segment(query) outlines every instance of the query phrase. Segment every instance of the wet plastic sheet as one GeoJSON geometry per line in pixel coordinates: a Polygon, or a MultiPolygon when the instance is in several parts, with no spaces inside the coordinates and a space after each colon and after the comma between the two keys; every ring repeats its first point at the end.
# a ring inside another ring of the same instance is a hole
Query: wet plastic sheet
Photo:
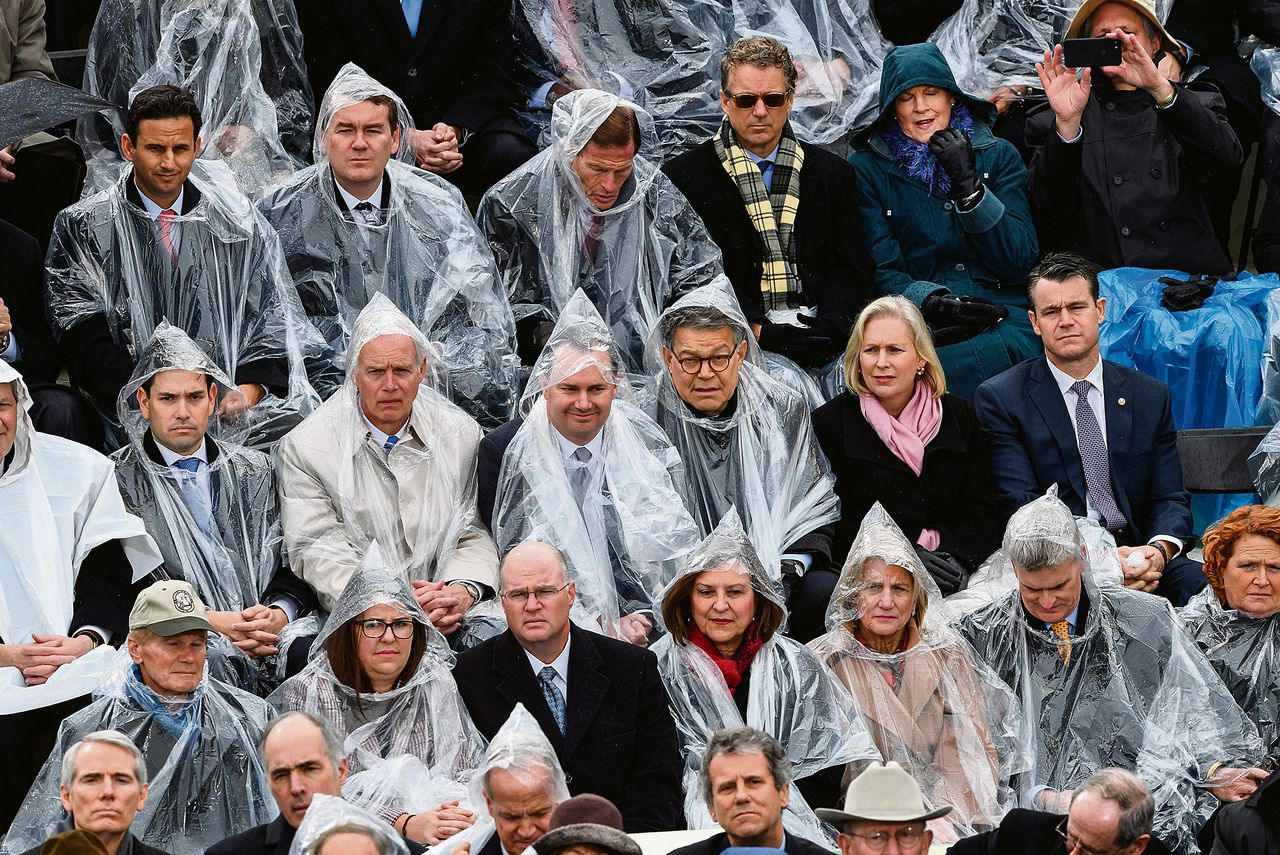
{"type": "Polygon", "coordinates": [[[127,174],[111,187],[60,212],[55,222],[46,264],[46,297],[54,337],[94,317],[104,317],[115,344],[137,357],[161,322],[166,320],[189,335],[226,375],[241,382],[240,369],[252,363],[275,378],[265,397],[249,411],[244,444],[266,451],[318,403],[306,376],[304,360],[321,357],[324,347],[305,317],[287,272],[275,233],[238,190],[225,164],[196,160],[188,180],[201,197],[188,212],[171,220],[178,233],[176,259],[170,259],[153,218],[126,197],[127,174]]]}
{"type": "Polygon", "coordinates": [[[450,398],[488,429],[504,423],[513,413],[517,388],[514,320],[488,244],[472,219],[461,194],[449,183],[413,166],[408,136],[413,124],[408,109],[396,95],[350,63],[338,73],[321,106],[314,148],[315,163],[266,193],[258,207],[279,234],[285,257],[304,310],[331,348],[333,365],[312,366],[312,378],[322,397],[327,398],[343,379],[343,359],[356,317],[375,293],[382,293],[411,318],[438,349],[443,360],[450,398]],[[376,96],[390,97],[396,103],[401,143],[384,176],[391,189],[379,223],[359,226],[352,213],[339,207],[325,137],[338,111],[376,96]]]}
{"type": "Polygon", "coordinates": [[[1264,43],[1259,43],[1250,58],[1250,66],[1261,83],[1261,96],[1266,106],[1275,113],[1280,114],[1280,48],[1264,43]]]}
{"type": "MultiPolygon", "coordinates": [[[[1195,852],[1195,834],[1218,803],[1201,785],[1213,763],[1250,767],[1260,762],[1263,751],[1257,731],[1178,620],[1167,600],[1112,585],[1097,585],[1088,571],[1082,577],[1088,611],[1069,642],[1070,658],[1064,661],[1058,636],[1028,619],[1017,588],[963,618],[957,626],[983,659],[1017,695],[1036,730],[1034,766],[1019,779],[1020,798],[1027,803],[1041,786],[1056,791],[1071,789],[1102,768],[1116,765],[1134,771],[1149,785],[1157,806],[1153,832],[1175,851],[1195,852]]],[[[1030,502],[1013,516],[1005,533],[1004,552],[1022,539],[1037,538],[1088,553],[1068,509],[1053,495],[1030,502]]]]}
{"type": "MultiPolygon", "coordinates": [[[[184,499],[180,479],[189,475],[152,459],[143,441],[149,434],[149,423],[142,417],[134,394],[161,371],[179,370],[203,374],[214,381],[218,401],[240,394],[227,377],[186,334],[163,321],[140,355],[133,377],[120,394],[118,413],[130,442],[112,456],[125,505],[142,518],[165,558],[155,577],[190,581],[203,602],[213,611],[241,611],[260,602],[260,596],[281,564],[281,536],[274,469],[268,456],[234,443],[240,420],[212,419],[212,439],[218,440],[218,454],[206,467],[213,497],[214,530],[205,532],[184,499]]],[[[207,658],[210,676],[248,691],[256,691],[259,663],[239,651],[225,636],[210,635],[207,658]]]]}
{"type": "Polygon", "coordinates": [[[921,787],[928,810],[950,804],[956,810],[931,824],[937,842],[944,843],[994,827],[1018,799],[1010,781],[1030,765],[1026,750],[1030,735],[1017,699],[938,612],[942,596],[912,546],[878,502],[866,515],[847,559],[827,614],[828,633],[808,645],[852,694],[867,727],[884,759],[898,761],[921,787]],[[912,616],[903,630],[905,650],[883,654],[866,645],[872,633],[863,627],[882,596],[878,584],[885,564],[902,569],[923,592],[926,606],[923,623],[912,616]]]}
{"type": "Polygon", "coordinates": [[[528,328],[539,346],[576,290],[584,289],[608,324],[630,370],[640,370],[645,340],[661,312],[675,296],[710,281],[722,271],[721,253],[690,203],[660,170],[661,157],[656,148],[653,119],[640,107],[601,90],[580,90],[557,101],[552,116],[550,147],[497,183],[483,196],[476,219],[489,241],[519,329],[528,328]],[[600,125],[619,105],[635,110],[642,138],[631,175],[611,209],[601,211],[589,201],[572,163],[600,125]]]}
{"type": "Polygon", "coordinates": [[[517,0],[512,16],[526,83],[525,118],[535,129],[546,128],[551,86],[601,88],[643,105],[654,117],[663,156],[668,158],[709,138],[721,124],[719,57],[738,38],[760,35],[773,36],[789,47],[802,72],[791,121],[803,142],[833,144],[857,126],[870,122],[880,62],[887,50],[866,0],[651,0],[628,2],[621,0],[517,0]]]}
{"type": "MultiPolygon", "coordinates": [[[[302,37],[293,0],[104,0],[90,36],[85,75],[85,90],[125,109],[139,91],[158,84],[179,85],[192,91],[203,115],[203,157],[227,162],[245,193],[253,194],[305,164],[310,142],[313,101],[302,53],[302,37]]],[[[89,162],[86,195],[113,183],[122,165],[118,143],[125,126],[122,112],[109,116],[92,116],[81,120],[76,134],[89,162]]]]}
{"type": "Polygon", "coordinates": [[[190,698],[161,698],[143,684],[137,668],[122,649],[112,673],[89,706],[62,721],[54,748],[20,809],[0,851],[13,855],[41,845],[67,817],[57,796],[62,757],[66,750],[91,732],[107,729],[122,731],[138,746],[148,764],[149,790],[146,806],[133,820],[130,832],[160,850],[176,853],[199,852],[229,836],[274,819],[278,811],[256,751],[257,741],[274,713],[265,701],[205,676],[190,698]]]}
{"type": "Polygon", "coordinates": [[[662,314],[665,318],[690,308],[705,307],[723,316],[738,337],[747,342],[747,356],[741,367],[732,413],[722,418],[702,417],[680,399],[662,354],[663,343],[660,327],[655,327],[646,350],[646,371],[653,378],[655,419],[664,429],[685,464],[685,483],[681,489],[686,505],[702,532],[709,533],[732,507],[736,507],[760,557],[774,578],[780,578],[780,560],[786,549],[805,535],[839,518],[839,501],[834,492],[834,479],[814,437],[807,403],[767,374],[759,349],[726,279],[690,292],[662,314]]]}
{"type": "MultiPolygon", "coordinates": [[[[316,855],[320,851],[316,845],[325,832],[341,826],[353,826],[368,829],[374,837],[379,852],[388,855],[408,855],[409,850],[403,837],[389,825],[372,814],[341,798],[317,793],[298,828],[289,850],[289,855],[316,855]]],[[[337,855],[333,848],[325,848],[327,855],[337,855]]]]}
{"type": "MultiPolygon", "coordinates": [[[[779,740],[787,753],[793,780],[806,777],[828,767],[881,757],[857,712],[855,701],[814,653],[800,643],[781,634],[781,628],[762,644],[751,664],[746,720],[742,716],[719,668],[709,656],[693,644],[678,645],[668,633],[653,648],[670,701],[686,765],[684,776],[685,814],[690,829],[714,828],[699,780],[699,765],[710,737],[719,729],[747,725],[765,731],[779,740]]],[[[785,601],[780,584],[765,569],[735,511],[730,510],[717,527],[697,546],[680,577],[711,571],[733,571],[748,577],[756,597],[769,600],[785,612],[785,601]]],[[[794,785],[782,821],[788,832],[834,847],[834,834],[819,821],[794,785]]]]}
{"type": "Polygon", "coordinates": [[[662,429],[641,409],[627,377],[620,370],[621,356],[606,324],[581,290],[569,301],[533,371],[523,402],[524,422],[506,450],[499,476],[494,518],[495,537],[501,554],[528,538],[549,542],[562,550],[576,586],[575,622],[614,636],[621,616],[655,609],[661,593],[701,537],[678,492],[684,482],[683,464],[662,429]],[[585,371],[617,389],[601,434],[598,465],[588,468],[581,499],[577,499],[566,468],[563,440],[550,420],[544,391],[585,371]]]}

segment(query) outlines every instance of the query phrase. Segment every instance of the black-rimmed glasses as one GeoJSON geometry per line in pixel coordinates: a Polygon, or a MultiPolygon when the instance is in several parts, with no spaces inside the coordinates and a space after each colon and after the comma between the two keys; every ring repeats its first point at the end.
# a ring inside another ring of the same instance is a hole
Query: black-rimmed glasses
{"type": "Polygon", "coordinates": [[[691,356],[682,358],[677,361],[680,367],[686,374],[695,375],[700,374],[703,364],[708,364],[713,372],[720,373],[728,367],[733,355],[734,354],[720,354],[708,357],[695,357],[691,356]]]}
{"type": "Polygon", "coordinates": [[[382,638],[389,626],[394,637],[402,640],[412,637],[414,629],[414,621],[410,619],[399,619],[389,622],[378,619],[368,619],[355,622],[361,627],[363,635],[368,638],[375,639],[382,638]]]}
{"type": "Polygon", "coordinates": [[[567,588],[569,583],[567,582],[559,587],[547,586],[530,589],[518,589],[500,592],[500,596],[505,600],[517,605],[523,605],[531,596],[540,602],[545,602],[567,588]]]}
{"type": "Polygon", "coordinates": [[[789,92],[771,92],[769,93],[744,93],[732,94],[726,93],[726,97],[733,102],[736,107],[743,110],[753,110],[758,100],[763,100],[766,107],[772,109],[776,109],[785,105],[789,92]]]}

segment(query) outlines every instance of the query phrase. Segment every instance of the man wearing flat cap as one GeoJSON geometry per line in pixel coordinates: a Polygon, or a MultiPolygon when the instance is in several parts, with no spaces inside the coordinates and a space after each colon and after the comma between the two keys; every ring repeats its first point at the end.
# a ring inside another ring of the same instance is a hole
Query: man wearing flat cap
{"type": "Polygon", "coordinates": [[[849,785],[843,810],[821,808],[816,811],[818,817],[840,829],[838,840],[842,855],[871,855],[885,852],[891,840],[902,855],[923,855],[929,851],[934,836],[925,823],[952,812],[952,805],[942,805],[931,809],[926,805],[920,787],[897,762],[891,761],[884,764],[872,763],[849,785]]]}

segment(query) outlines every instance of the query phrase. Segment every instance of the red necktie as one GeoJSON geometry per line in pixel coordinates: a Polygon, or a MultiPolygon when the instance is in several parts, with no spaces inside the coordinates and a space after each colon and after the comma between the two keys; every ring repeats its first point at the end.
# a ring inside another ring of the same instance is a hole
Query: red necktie
{"type": "Polygon", "coordinates": [[[173,241],[173,222],[176,217],[176,213],[171,209],[165,209],[159,215],[158,220],[160,228],[160,234],[162,242],[166,248],[172,260],[176,260],[176,250],[173,241]]]}
{"type": "Polygon", "coordinates": [[[564,73],[573,77],[576,81],[585,79],[584,69],[577,52],[578,42],[578,22],[573,0],[551,0],[551,18],[553,37],[557,47],[556,54],[564,73]]]}

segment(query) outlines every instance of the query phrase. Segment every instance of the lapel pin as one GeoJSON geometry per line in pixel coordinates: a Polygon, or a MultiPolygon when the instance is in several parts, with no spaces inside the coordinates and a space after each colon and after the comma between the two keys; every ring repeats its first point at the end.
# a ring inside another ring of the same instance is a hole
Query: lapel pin
{"type": "Polygon", "coordinates": [[[1124,406],[1126,403],[1126,399],[1122,397],[1123,398],[1119,398],[1117,402],[1119,406],[1124,406]]]}

